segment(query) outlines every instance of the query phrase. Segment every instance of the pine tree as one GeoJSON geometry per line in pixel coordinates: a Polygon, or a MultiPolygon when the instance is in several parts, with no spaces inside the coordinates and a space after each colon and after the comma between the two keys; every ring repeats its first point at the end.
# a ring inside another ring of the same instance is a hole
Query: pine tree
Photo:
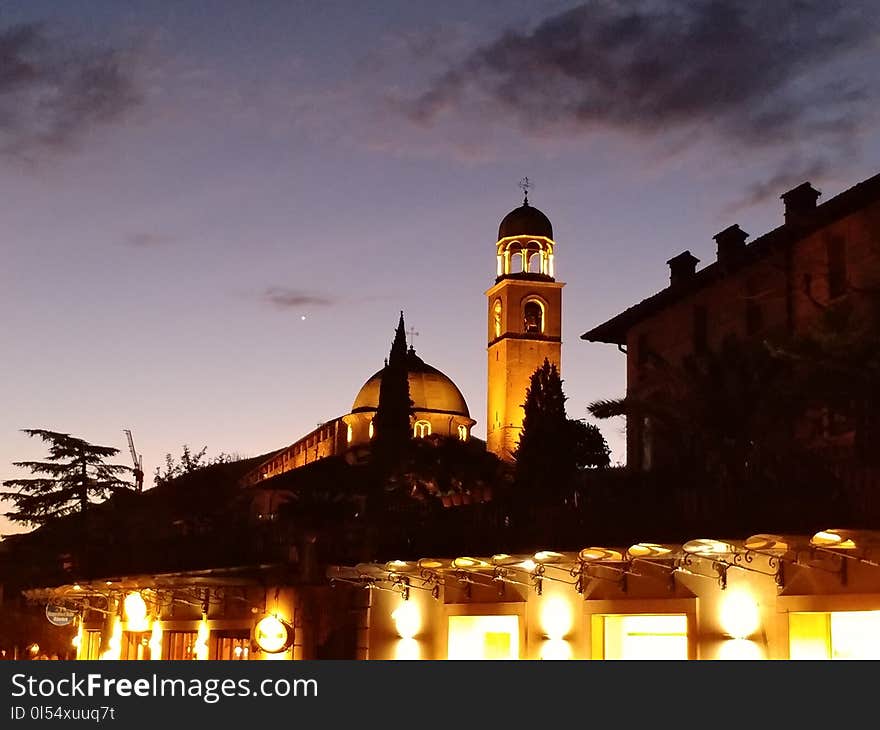
{"type": "Polygon", "coordinates": [[[388,360],[382,372],[377,410],[374,420],[374,449],[383,458],[402,453],[410,441],[410,418],[413,405],[410,398],[408,377],[407,354],[403,312],[401,311],[399,321],[392,344],[388,360]]]}
{"type": "Polygon", "coordinates": [[[82,439],[66,434],[43,429],[22,429],[28,436],[40,438],[49,445],[49,454],[46,461],[28,461],[14,462],[15,466],[28,470],[37,477],[6,480],[2,486],[16,490],[0,493],[5,498],[14,504],[15,509],[4,515],[11,520],[28,525],[39,526],[64,516],[77,513],[84,514],[90,505],[122,489],[134,489],[134,485],[121,479],[120,475],[131,472],[131,467],[105,463],[105,459],[120,453],[116,448],[91,444],[82,439]]]}

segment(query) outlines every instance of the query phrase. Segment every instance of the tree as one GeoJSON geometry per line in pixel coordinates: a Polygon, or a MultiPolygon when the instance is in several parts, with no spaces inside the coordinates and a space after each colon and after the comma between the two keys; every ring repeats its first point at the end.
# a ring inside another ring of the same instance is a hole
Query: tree
{"type": "Polygon", "coordinates": [[[199,451],[194,452],[188,444],[183,444],[180,460],[175,459],[170,453],[166,453],[164,471],[157,467],[154,472],[154,486],[161,486],[185,475],[215,464],[229,463],[238,459],[236,456],[221,452],[218,456],[211,458],[206,458],[207,446],[203,446],[199,451]]]}
{"type": "Polygon", "coordinates": [[[403,314],[402,310],[386,365],[382,371],[377,409],[373,422],[375,431],[373,449],[378,462],[387,464],[401,456],[410,442],[410,420],[413,404],[410,398],[408,375],[408,361],[403,314]]]}
{"type": "Polygon", "coordinates": [[[125,481],[119,476],[133,471],[130,467],[105,463],[105,459],[120,453],[117,448],[92,444],[78,437],[43,429],[22,429],[28,436],[40,438],[50,446],[47,460],[14,462],[15,466],[28,470],[37,477],[6,480],[2,486],[15,489],[1,494],[14,503],[15,509],[5,514],[7,518],[20,523],[38,526],[70,514],[84,514],[92,503],[105,499],[117,491],[134,488],[134,484],[125,481]]]}
{"type": "Polygon", "coordinates": [[[585,468],[608,466],[610,451],[597,426],[567,417],[562,382],[557,367],[546,358],[543,363],[532,375],[523,406],[524,412],[523,428],[516,452],[516,484],[521,487],[566,495],[574,486],[577,475],[585,468]]]}

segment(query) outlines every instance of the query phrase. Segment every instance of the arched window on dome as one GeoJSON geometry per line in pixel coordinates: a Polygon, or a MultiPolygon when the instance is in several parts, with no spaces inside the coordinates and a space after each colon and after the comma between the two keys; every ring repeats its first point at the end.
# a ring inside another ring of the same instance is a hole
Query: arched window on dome
{"type": "Polygon", "coordinates": [[[524,333],[540,334],[544,332],[544,308],[542,302],[532,299],[527,301],[523,309],[524,323],[524,333]]]}
{"type": "Polygon", "coordinates": [[[419,438],[425,438],[431,434],[431,426],[430,422],[424,420],[420,420],[415,422],[414,427],[414,437],[419,438]]]}
{"type": "Polygon", "coordinates": [[[459,440],[463,442],[467,441],[468,435],[468,431],[467,426],[462,424],[457,426],[459,440]]]}
{"type": "Polygon", "coordinates": [[[353,438],[353,428],[351,424],[348,424],[347,428],[346,439],[347,443],[351,443],[353,438]]]}
{"type": "Polygon", "coordinates": [[[368,434],[369,439],[373,439],[374,435],[374,424],[372,418],[369,423],[368,434]]]}

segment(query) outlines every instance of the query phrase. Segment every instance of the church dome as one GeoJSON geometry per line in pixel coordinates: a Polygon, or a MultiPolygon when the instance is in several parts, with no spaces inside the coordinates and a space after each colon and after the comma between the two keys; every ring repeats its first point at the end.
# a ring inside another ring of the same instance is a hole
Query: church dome
{"type": "MultiPolygon", "coordinates": [[[[453,381],[440,371],[422,360],[411,347],[407,354],[408,379],[410,395],[414,411],[444,413],[469,418],[469,412],[463,396],[453,381]]],[[[366,381],[356,396],[352,408],[352,413],[376,410],[378,406],[380,385],[383,368],[366,381]]]]}
{"type": "Polygon", "coordinates": [[[552,240],[553,236],[552,225],[550,221],[544,213],[527,203],[509,212],[500,223],[498,235],[498,240],[514,236],[539,236],[548,238],[552,240]]]}

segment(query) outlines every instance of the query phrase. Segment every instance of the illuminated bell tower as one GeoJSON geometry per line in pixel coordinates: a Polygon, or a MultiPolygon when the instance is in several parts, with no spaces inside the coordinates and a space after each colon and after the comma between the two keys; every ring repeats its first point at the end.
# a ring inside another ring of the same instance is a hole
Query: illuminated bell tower
{"type": "Polygon", "coordinates": [[[523,205],[510,212],[501,222],[496,246],[497,264],[495,284],[486,293],[488,304],[488,340],[487,450],[506,460],[513,460],[522,428],[524,412],[522,408],[531,376],[546,358],[561,370],[561,311],[563,283],[555,281],[554,246],[552,226],[548,218],[528,202],[528,179],[523,184],[525,192],[523,205]]]}

